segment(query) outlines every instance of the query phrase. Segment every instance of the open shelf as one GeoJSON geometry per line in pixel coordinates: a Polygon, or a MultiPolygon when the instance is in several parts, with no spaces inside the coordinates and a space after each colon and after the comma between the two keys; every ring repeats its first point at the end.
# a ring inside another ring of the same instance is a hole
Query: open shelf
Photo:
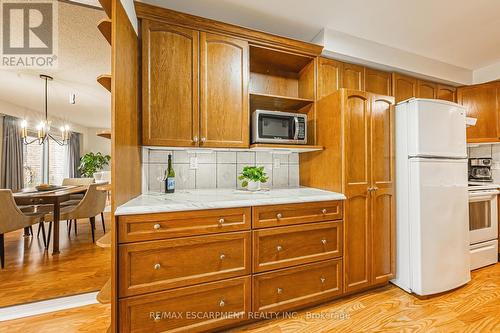
{"type": "Polygon", "coordinates": [[[103,35],[110,45],[111,45],[111,21],[108,19],[104,19],[100,21],[97,26],[101,33],[103,35]]]}
{"type": "Polygon", "coordinates": [[[301,98],[274,95],[257,93],[250,93],[250,104],[252,110],[261,109],[267,110],[286,111],[298,111],[302,108],[315,102],[314,100],[301,98]]]}
{"type": "Polygon", "coordinates": [[[99,2],[107,15],[110,19],[112,16],[112,1],[110,0],[99,0],[99,2]]]}
{"type": "Polygon", "coordinates": [[[104,131],[97,133],[97,136],[109,139],[111,139],[111,130],[107,130],[105,131],[104,131]]]}
{"type": "Polygon", "coordinates": [[[310,57],[287,52],[274,50],[261,47],[251,46],[250,49],[250,72],[256,72],[265,73],[272,71],[286,73],[299,73],[314,59],[310,57]]]}
{"type": "Polygon", "coordinates": [[[111,75],[107,74],[103,74],[103,75],[98,76],[96,80],[100,84],[106,89],[110,92],[111,92],[111,75]]]}
{"type": "Polygon", "coordinates": [[[250,145],[250,150],[281,150],[300,153],[308,152],[319,151],[323,150],[325,148],[323,146],[311,145],[300,145],[280,144],[254,144],[250,145]]]}

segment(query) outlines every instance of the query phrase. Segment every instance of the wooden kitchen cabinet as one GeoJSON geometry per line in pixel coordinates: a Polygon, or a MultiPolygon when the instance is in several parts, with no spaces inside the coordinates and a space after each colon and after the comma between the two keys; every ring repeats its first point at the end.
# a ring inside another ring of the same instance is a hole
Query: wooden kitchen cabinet
{"type": "Polygon", "coordinates": [[[426,81],[418,80],[417,83],[417,92],[416,97],[420,98],[435,99],[437,98],[437,84],[435,83],[426,81]]]}
{"type": "Polygon", "coordinates": [[[393,89],[393,94],[392,94],[395,98],[395,102],[397,103],[404,100],[417,96],[417,79],[399,74],[400,73],[393,73],[392,81],[393,89]]]}
{"type": "Polygon", "coordinates": [[[142,96],[143,104],[142,112],[143,140],[143,145],[184,146],[196,146],[195,139],[198,135],[199,128],[198,93],[198,31],[169,25],[147,20],[142,20],[142,72],[143,92],[142,96]]]}
{"type": "Polygon", "coordinates": [[[392,91],[392,82],[391,73],[373,69],[369,68],[366,68],[365,73],[365,90],[372,93],[384,95],[391,95],[392,91]]]}
{"type": "Polygon", "coordinates": [[[358,65],[346,63],[343,64],[342,79],[343,83],[342,88],[358,90],[365,90],[365,67],[358,65]]]}
{"type": "Polygon", "coordinates": [[[200,38],[200,147],[240,147],[244,148],[249,146],[249,108],[248,103],[249,51],[248,42],[239,39],[202,32],[200,38]]]}
{"type": "Polygon", "coordinates": [[[457,100],[457,88],[455,87],[444,85],[438,84],[437,87],[437,98],[443,100],[451,101],[452,102],[456,102],[457,100]]]}
{"type": "Polygon", "coordinates": [[[142,20],[143,88],[143,145],[177,146],[186,147],[194,146],[209,147],[238,147],[245,148],[249,146],[248,75],[248,42],[235,38],[207,33],[148,20],[142,20]]]}
{"type": "Polygon", "coordinates": [[[342,62],[328,58],[320,57],[318,67],[318,100],[341,88],[342,84],[342,62]]]}
{"type": "Polygon", "coordinates": [[[499,87],[499,83],[489,83],[485,84],[457,88],[457,103],[466,107],[468,117],[477,118],[476,126],[467,127],[467,142],[496,142],[500,141],[499,112],[498,97],[499,87]]]}

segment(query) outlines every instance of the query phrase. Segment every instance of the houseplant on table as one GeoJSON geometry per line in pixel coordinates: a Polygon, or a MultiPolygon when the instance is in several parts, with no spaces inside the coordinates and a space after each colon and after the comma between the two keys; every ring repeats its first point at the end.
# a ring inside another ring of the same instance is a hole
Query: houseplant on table
{"type": "Polygon", "coordinates": [[[80,164],[78,168],[82,176],[87,177],[100,178],[96,177],[96,173],[100,171],[107,165],[108,165],[111,158],[109,155],[104,155],[100,152],[95,153],[90,152],[82,156],[80,160],[80,164]]]}
{"type": "Polygon", "coordinates": [[[264,170],[264,167],[260,166],[261,167],[253,166],[245,166],[242,171],[238,179],[242,181],[242,187],[246,188],[251,191],[257,191],[261,189],[261,183],[265,183],[268,179],[267,175],[264,170]]]}

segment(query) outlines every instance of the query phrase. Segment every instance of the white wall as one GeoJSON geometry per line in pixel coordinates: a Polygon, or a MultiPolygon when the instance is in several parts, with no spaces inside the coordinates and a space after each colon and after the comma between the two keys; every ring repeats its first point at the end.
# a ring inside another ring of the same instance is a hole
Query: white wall
{"type": "Polygon", "coordinates": [[[452,65],[395,48],[384,45],[330,29],[324,29],[314,38],[313,42],[324,46],[323,55],[340,60],[356,63],[384,70],[403,72],[411,75],[448,84],[463,85],[472,84],[472,78],[473,74],[472,70],[452,65]]]}
{"type": "Polygon", "coordinates": [[[500,62],[498,62],[488,66],[474,70],[473,75],[473,83],[476,84],[483,83],[500,79],[500,62]]]}
{"type": "MultiPolygon", "coordinates": [[[[52,123],[53,129],[55,133],[59,127],[64,124],[68,124],[72,131],[82,134],[81,151],[82,154],[92,151],[96,152],[100,151],[103,153],[110,154],[111,150],[111,140],[95,136],[96,134],[104,129],[89,128],[75,123],[67,122],[55,117],[51,117],[49,112],[49,119],[52,123]]],[[[0,100],[0,113],[27,120],[30,127],[34,129],[38,123],[44,119],[44,113],[15,105],[5,101],[0,100]]]]}

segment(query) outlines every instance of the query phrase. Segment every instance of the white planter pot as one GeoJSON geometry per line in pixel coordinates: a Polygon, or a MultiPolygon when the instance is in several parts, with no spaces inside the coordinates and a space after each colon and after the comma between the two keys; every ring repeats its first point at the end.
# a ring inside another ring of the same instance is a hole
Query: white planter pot
{"type": "Polygon", "coordinates": [[[259,191],[261,188],[261,183],[260,181],[254,182],[256,181],[248,181],[248,184],[247,189],[250,191],[259,191]]]}
{"type": "Polygon", "coordinates": [[[102,172],[96,172],[92,174],[94,175],[93,176],[96,181],[101,180],[102,176],[102,172]]]}

